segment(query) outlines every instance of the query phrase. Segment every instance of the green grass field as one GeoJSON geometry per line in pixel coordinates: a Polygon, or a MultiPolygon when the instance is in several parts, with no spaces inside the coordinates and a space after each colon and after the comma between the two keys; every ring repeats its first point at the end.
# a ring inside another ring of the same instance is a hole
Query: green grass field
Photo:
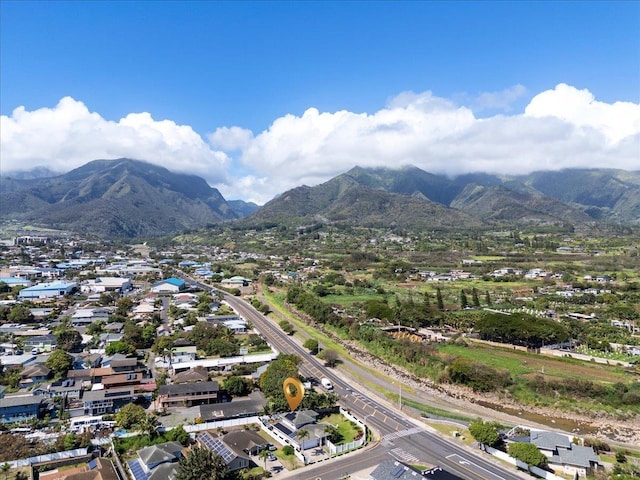
{"type": "Polygon", "coordinates": [[[508,370],[513,378],[529,374],[540,373],[546,377],[563,378],[582,378],[607,384],[630,381],[631,377],[620,368],[615,366],[610,366],[566,358],[559,358],[527,353],[522,351],[476,343],[470,343],[468,347],[446,344],[438,346],[438,351],[444,354],[459,356],[489,365],[495,368],[508,370]]]}
{"type": "Polygon", "coordinates": [[[342,440],[341,444],[352,442],[355,438],[361,431],[355,424],[347,419],[341,414],[333,414],[323,418],[320,421],[324,423],[328,423],[333,425],[337,427],[338,431],[342,436],[342,440]]]}

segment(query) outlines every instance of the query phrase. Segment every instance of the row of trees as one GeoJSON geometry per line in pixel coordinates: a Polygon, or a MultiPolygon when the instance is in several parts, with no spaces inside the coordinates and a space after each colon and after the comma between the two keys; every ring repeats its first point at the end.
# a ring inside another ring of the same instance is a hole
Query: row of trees
{"type": "Polygon", "coordinates": [[[536,318],[534,322],[532,317],[523,313],[504,314],[488,312],[474,324],[474,330],[485,340],[539,348],[540,346],[564,342],[569,339],[569,333],[563,325],[551,319],[536,318]]]}

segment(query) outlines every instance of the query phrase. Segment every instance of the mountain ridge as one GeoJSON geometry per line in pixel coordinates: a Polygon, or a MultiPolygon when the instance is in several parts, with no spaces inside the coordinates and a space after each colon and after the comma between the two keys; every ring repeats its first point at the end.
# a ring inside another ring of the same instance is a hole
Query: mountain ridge
{"type": "Polygon", "coordinates": [[[32,178],[26,173],[22,178],[0,177],[0,218],[31,222],[51,228],[90,232],[103,237],[125,238],[162,236],[225,222],[233,222],[245,227],[273,224],[341,223],[366,226],[396,226],[404,228],[480,228],[504,225],[537,226],[578,226],[587,228],[606,223],[640,225],[640,172],[610,169],[571,169],[535,172],[525,175],[495,175],[484,173],[467,174],[452,178],[427,172],[409,164],[398,169],[355,167],[319,185],[294,187],[261,206],[239,200],[226,201],[220,192],[198,176],[172,172],[163,167],[137,160],[118,159],[114,160],[95,160],[64,174],[51,177],[32,178]]]}
{"type": "Polygon", "coordinates": [[[25,180],[1,178],[0,213],[3,217],[10,217],[64,230],[94,232],[97,236],[122,238],[159,236],[241,217],[240,209],[252,209],[246,203],[229,205],[217,189],[210,187],[202,177],[171,172],[165,168],[143,161],[127,159],[95,160],[59,176],[25,180]]]}

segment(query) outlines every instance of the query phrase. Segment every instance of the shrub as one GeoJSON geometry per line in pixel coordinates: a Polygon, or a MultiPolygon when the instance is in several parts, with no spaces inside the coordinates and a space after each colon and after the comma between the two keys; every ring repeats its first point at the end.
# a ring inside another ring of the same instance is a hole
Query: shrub
{"type": "Polygon", "coordinates": [[[294,448],[290,445],[285,445],[282,450],[283,454],[287,456],[295,454],[294,453],[294,448]]]}

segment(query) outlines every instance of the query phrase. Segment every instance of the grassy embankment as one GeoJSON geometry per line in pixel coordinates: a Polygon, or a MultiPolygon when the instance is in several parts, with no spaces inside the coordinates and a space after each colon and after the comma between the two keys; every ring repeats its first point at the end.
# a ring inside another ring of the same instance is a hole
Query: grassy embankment
{"type": "MultiPolygon", "coordinates": [[[[376,383],[359,374],[357,370],[348,367],[356,362],[342,345],[300,320],[297,316],[293,315],[284,307],[283,294],[271,292],[265,289],[263,294],[273,310],[281,317],[285,318],[294,324],[296,328],[304,332],[304,336],[316,339],[326,348],[335,350],[343,361],[342,367],[349,371],[357,379],[359,383],[387,398],[392,403],[397,404],[399,400],[398,391],[386,389],[381,383],[376,383]]],[[[409,400],[406,395],[417,393],[406,385],[403,390],[405,394],[402,399],[402,404],[413,408],[429,416],[434,416],[470,422],[473,418],[421,403],[409,400]]],[[[394,380],[386,376],[380,371],[358,363],[358,368],[366,370],[368,374],[378,378],[383,382],[392,383],[394,380]]]]}

